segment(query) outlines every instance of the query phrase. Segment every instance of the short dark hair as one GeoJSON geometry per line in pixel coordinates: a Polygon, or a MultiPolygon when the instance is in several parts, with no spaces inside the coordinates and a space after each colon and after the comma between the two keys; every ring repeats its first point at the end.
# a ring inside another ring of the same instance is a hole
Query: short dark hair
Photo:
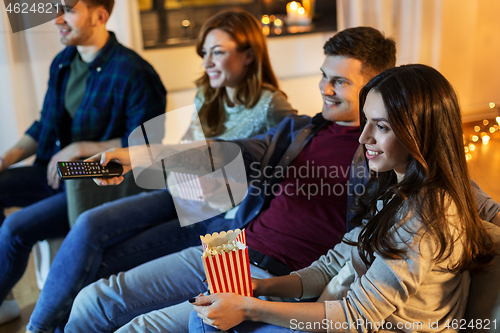
{"type": "Polygon", "coordinates": [[[377,75],[383,71],[389,68],[395,67],[396,63],[396,48],[395,41],[385,37],[379,30],[369,27],[355,27],[343,30],[339,32],[332,37],[325,43],[324,48],[325,55],[330,56],[345,56],[356,59],[362,62],[361,73],[371,78],[377,75]]]}
{"type": "Polygon", "coordinates": [[[113,0],[80,0],[82,1],[89,7],[103,6],[105,9],[106,10],[108,11],[109,15],[111,15],[114,5],[115,1],[113,0]]]}

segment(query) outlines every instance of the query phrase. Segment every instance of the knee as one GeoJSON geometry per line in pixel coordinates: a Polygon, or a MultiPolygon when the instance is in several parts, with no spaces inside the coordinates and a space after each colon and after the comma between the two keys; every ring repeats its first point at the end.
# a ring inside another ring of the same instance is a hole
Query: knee
{"type": "Polygon", "coordinates": [[[23,234],[21,226],[23,226],[23,221],[21,217],[20,211],[16,211],[8,216],[3,222],[3,223],[0,228],[0,234],[5,238],[14,238],[23,234]]]}
{"type": "Polygon", "coordinates": [[[83,332],[87,331],[89,318],[93,318],[93,323],[102,323],[103,319],[107,323],[107,317],[105,313],[103,313],[103,308],[101,307],[102,301],[99,291],[98,281],[89,285],[81,290],[76,297],[72,306],[69,318],[65,330],[69,332],[83,332]]]}
{"type": "Polygon", "coordinates": [[[98,298],[97,295],[98,295],[96,286],[94,285],[97,283],[92,283],[81,290],[77,295],[74,301],[71,312],[71,317],[79,317],[88,318],[88,314],[94,306],[94,304],[98,298]]]}
{"type": "Polygon", "coordinates": [[[89,237],[93,238],[97,235],[100,235],[101,230],[103,221],[103,215],[101,214],[99,209],[95,208],[86,211],[80,214],[76,220],[74,225],[71,230],[73,231],[82,237],[89,237]]]}

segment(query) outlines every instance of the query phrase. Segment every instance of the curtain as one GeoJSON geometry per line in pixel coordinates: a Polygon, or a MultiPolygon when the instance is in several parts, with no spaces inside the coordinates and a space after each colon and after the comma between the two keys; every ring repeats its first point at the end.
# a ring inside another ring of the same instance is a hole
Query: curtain
{"type": "Polygon", "coordinates": [[[500,56],[500,21],[497,16],[500,11],[500,1],[496,0],[337,0],[338,30],[356,26],[371,26],[380,30],[387,36],[395,39],[397,47],[397,65],[409,63],[422,63],[438,69],[451,83],[457,92],[462,108],[463,121],[471,121],[498,116],[500,109],[490,109],[489,103],[500,105],[500,95],[498,91],[500,84],[500,68],[497,64],[500,56]]]}
{"type": "Polygon", "coordinates": [[[338,30],[358,26],[371,26],[381,31],[388,37],[392,37],[396,42],[398,54],[398,64],[423,62],[435,67],[439,64],[441,37],[441,24],[443,0],[337,0],[337,14],[338,30]]]}

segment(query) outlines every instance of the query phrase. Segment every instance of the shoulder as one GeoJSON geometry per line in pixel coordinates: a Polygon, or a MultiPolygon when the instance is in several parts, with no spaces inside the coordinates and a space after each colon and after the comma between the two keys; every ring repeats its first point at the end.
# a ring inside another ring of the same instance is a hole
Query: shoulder
{"type": "Polygon", "coordinates": [[[205,102],[205,97],[203,91],[204,90],[200,87],[197,87],[195,98],[194,102],[197,113],[198,112],[200,111],[201,107],[205,102]]]}
{"type": "Polygon", "coordinates": [[[120,71],[126,72],[136,78],[140,77],[144,78],[148,78],[152,76],[157,77],[159,76],[154,69],[151,64],[134,51],[118,43],[115,47],[115,49],[111,57],[110,56],[110,61],[113,65],[113,67],[119,68],[120,71]]]}
{"type": "Polygon", "coordinates": [[[288,104],[287,98],[285,94],[280,90],[275,89],[271,89],[267,87],[262,88],[261,96],[259,102],[259,103],[274,104],[281,104],[285,103],[288,104]]]}
{"type": "MultiPolygon", "coordinates": [[[[424,223],[422,217],[406,205],[399,210],[398,214],[401,219],[399,223],[393,227],[394,241],[403,246],[408,246],[422,255],[435,256],[440,247],[439,243],[436,238],[431,225],[424,223]]],[[[463,234],[460,225],[461,221],[455,204],[449,197],[445,197],[446,219],[447,234],[451,237],[451,241],[454,243],[451,261],[458,260],[462,252],[462,241],[463,234]]]]}

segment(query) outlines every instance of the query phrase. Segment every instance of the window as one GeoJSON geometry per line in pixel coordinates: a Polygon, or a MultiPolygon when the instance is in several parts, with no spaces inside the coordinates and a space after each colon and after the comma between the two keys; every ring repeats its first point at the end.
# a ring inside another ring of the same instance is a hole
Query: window
{"type": "Polygon", "coordinates": [[[300,13],[295,16],[290,7],[291,1],[281,0],[137,0],[139,4],[143,38],[145,48],[153,48],[194,44],[199,31],[204,22],[210,17],[220,11],[235,8],[241,8],[251,13],[263,23],[263,32],[270,37],[300,33],[331,31],[336,31],[336,0],[297,0],[293,6],[297,12],[302,11],[304,17],[312,17],[309,21],[300,17],[300,13]],[[295,22],[287,20],[291,17],[295,22]]]}

